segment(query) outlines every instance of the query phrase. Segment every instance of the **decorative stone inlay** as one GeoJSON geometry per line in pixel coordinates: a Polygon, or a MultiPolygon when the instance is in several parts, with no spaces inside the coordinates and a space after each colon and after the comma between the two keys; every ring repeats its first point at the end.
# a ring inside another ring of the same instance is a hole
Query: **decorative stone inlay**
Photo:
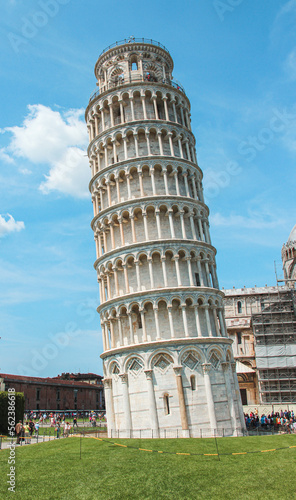
{"type": "Polygon", "coordinates": [[[194,370],[197,366],[199,364],[199,360],[196,358],[192,352],[189,353],[185,355],[182,360],[183,365],[187,366],[190,370],[194,370]]]}
{"type": "Polygon", "coordinates": [[[163,373],[165,373],[172,362],[168,356],[164,354],[159,354],[155,359],[153,363],[153,366],[157,369],[158,369],[163,373]]]}
{"type": "Polygon", "coordinates": [[[209,361],[213,366],[216,370],[218,368],[220,360],[216,354],[215,353],[211,353],[213,354],[211,355],[209,361]]]}
{"type": "Polygon", "coordinates": [[[128,366],[128,370],[133,376],[137,377],[142,370],[143,368],[143,366],[138,359],[133,359],[129,362],[128,366]]]}

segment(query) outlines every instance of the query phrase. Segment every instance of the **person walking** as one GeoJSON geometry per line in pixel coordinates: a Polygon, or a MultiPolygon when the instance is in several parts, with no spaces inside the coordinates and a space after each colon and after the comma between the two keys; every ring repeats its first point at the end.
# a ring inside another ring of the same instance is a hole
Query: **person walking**
{"type": "Polygon", "coordinates": [[[61,431],[60,426],[60,422],[58,421],[55,429],[57,434],[56,433],[57,440],[60,436],[60,429],[61,431]]]}
{"type": "Polygon", "coordinates": [[[22,422],[21,420],[16,424],[15,429],[17,440],[16,444],[20,444],[20,440],[22,432],[22,422]]]}

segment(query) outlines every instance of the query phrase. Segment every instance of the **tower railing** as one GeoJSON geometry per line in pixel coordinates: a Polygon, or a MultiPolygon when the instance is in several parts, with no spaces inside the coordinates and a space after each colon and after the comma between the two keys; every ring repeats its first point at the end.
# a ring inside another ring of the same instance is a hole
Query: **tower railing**
{"type": "Polygon", "coordinates": [[[114,89],[124,85],[133,83],[137,82],[154,83],[161,83],[172,87],[182,92],[186,95],[184,87],[178,82],[173,81],[168,79],[164,79],[158,82],[154,77],[147,75],[142,76],[136,75],[132,75],[128,77],[119,76],[116,81],[110,82],[100,88],[91,94],[89,101],[90,102],[103,93],[108,90],[114,89]]]}
{"type": "Polygon", "coordinates": [[[169,51],[164,45],[159,42],[152,39],[144,38],[136,38],[131,36],[131,37],[118,41],[110,45],[104,49],[101,53],[99,57],[106,52],[114,47],[126,44],[135,43],[143,43],[157,46],[169,53],[169,51]]]}

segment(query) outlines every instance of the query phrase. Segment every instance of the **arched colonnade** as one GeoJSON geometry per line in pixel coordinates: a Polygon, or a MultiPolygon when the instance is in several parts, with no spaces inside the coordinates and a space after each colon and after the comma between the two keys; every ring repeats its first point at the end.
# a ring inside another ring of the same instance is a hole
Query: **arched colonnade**
{"type": "Polygon", "coordinates": [[[172,294],[168,297],[164,296],[146,297],[126,303],[117,302],[117,304],[104,307],[100,311],[104,351],[129,345],[165,340],[185,338],[222,337],[227,337],[225,324],[222,312],[223,308],[222,301],[215,296],[206,296],[193,294],[172,294]]]}
{"type": "Polygon", "coordinates": [[[93,104],[88,111],[86,119],[89,132],[89,138],[90,142],[96,137],[108,129],[117,125],[122,125],[129,122],[140,120],[162,120],[175,122],[191,131],[189,104],[187,100],[183,98],[176,92],[168,92],[147,86],[143,88],[139,89],[135,88],[111,94],[108,98],[100,99],[93,104]]]}
{"type": "Polygon", "coordinates": [[[141,165],[136,165],[132,164],[125,168],[121,167],[115,168],[96,177],[92,183],[90,189],[91,191],[95,217],[101,211],[108,207],[130,200],[140,197],[155,196],[183,196],[204,202],[200,171],[195,168],[182,164],[174,164],[174,163],[162,165],[157,163],[151,165],[144,163],[141,165]]]}

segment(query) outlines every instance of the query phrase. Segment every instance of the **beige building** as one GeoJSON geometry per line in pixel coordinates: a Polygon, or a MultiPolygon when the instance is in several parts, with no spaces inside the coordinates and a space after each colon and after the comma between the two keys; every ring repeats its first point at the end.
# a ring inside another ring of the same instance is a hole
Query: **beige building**
{"type": "Polygon", "coordinates": [[[287,241],[282,250],[282,257],[285,283],[283,286],[259,287],[224,290],[225,296],[224,300],[226,325],[229,337],[233,340],[233,351],[243,405],[296,403],[296,316],[295,287],[296,226],[294,226],[287,241]]]}

